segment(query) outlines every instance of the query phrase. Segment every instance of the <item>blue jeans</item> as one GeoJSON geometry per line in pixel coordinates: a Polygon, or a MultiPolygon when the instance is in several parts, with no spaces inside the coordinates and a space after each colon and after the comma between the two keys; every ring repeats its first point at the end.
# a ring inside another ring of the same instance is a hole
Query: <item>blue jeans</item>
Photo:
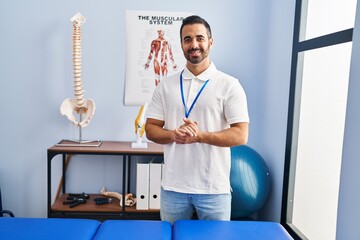
{"type": "Polygon", "coordinates": [[[199,219],[204,220],[230,220],[231,214],[231,194],[192,194],[180,193],[171,191],[167,191],[161,188],[161,206],[160,210],[161,220],[166,221],[173,223],[177,220],[186,220],[191,219],[195,210],[199,219]]]}

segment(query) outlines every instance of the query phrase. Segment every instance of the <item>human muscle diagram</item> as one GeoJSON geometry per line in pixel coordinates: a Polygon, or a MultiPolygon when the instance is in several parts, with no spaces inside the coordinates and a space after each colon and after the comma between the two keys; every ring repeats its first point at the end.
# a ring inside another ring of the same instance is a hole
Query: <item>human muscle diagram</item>
{"type": "Polygon", "coordinates": [[[155,87],[169,75],[175,73],[185,66],[186,61],[182,52],[179,36],[179,32],[182,21],[185,17],[191,15],[191,13],[177,12],[162,12],[138,11],[128,10],[126,13],[126,65],[125,94],[124,101],[125,105],[130,105],[141,106],[151,101],[152,94],[155,87]]]}
{"type": "Polygon", "coordinates": [[[175,63],[171,45],[164,37],[165,33],[164,29],[160,29],[156,32],[158,33],[158,37],[151,42],[150,52],[148,56],[147,61],[145,65],[145,69],[149,69],[150,63],[153,59],[153,66],[155,77],[155,85],[159,85],[157,84],[162,80],[163,76],[166,76],[168,72],[168,62],[171,61],[172,67],[175,71],[177,69],[177,65],[175,63]]]}

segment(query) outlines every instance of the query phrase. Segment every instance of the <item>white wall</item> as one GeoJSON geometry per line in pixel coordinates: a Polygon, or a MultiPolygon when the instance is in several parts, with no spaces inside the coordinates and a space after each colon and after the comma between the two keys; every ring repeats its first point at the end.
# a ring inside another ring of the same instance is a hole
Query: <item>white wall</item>
{"type": "MultiPolygon", "coordinates": [[[[239,78],[247,93],[251,118],[249,145],[253,147],[262,155],[269,165],[273,181],[270,199],[260,215],[262,219],[280,220],[283,167],[284,158],[293,19],[294,1],[273,0],[268,2],[247,0],[199,1],[185,0],[180,2],[139,0],[135,1],[95,0],[62,1],[36,0],[1,0],[0,5],[0,81],[1,85],[0,104],[1,113],[0,168],[0,185],[3,195],[3,207],[11,210],[19,217],[46,217],[46,149],[64,138],[77,138],[77,130],[60,114],[59,107],[64,99],[72,96],[72,44],[71,39],[72,29],[70,18],[79,10],[87,19],[83,28],[83,48],[82,63],[85,97],[94,99],[96,106],[95,115],[90,124],[83,132],[84,139],[95,139],[131,141],[135,139],[133,123],[139,108],[123,106],[125,66],[125,9],[136,10],[193,12],[207,19],[212,27],[215,41],[211,57],[218,68],[239,78]]],[[[69,191],[98,192],[100,186],[105,185],[113,190],[120,190],[121,184],[117,171],[121,171],[120,162],[113,157],[104,157],[101,162],[92,157],[78,157],[71,163],[68,175],[69,191]]],[[[60,161],[55,161],[55,180],[60,177],[60,161]]],[[[58,182],[54,182],[53,188],[55,193],[58,182]]]]}

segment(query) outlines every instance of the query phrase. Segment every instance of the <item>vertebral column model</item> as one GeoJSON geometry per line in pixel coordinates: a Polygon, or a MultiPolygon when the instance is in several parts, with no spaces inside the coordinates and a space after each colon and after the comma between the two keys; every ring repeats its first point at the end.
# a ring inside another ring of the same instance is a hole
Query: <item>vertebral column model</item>
{"type": "Polygon", "coordinates": [[[85,18],[78,12],[71,20],[73,24],[73,57],[74,91],[75,99],[68,98],[64,100],[60,108],[61,114],[67,116],[67,118],[77,126],[82,127],[86,127],[89,123],[94,114],[95,109],[95,105],[94,101],[90,99],[86,100],[83,94],[83,85],[81,77],[81,29],[82,25],[85,21],[85,18]],[[77,113],[79,116],[78,120],[73,113],[77,113]]]}

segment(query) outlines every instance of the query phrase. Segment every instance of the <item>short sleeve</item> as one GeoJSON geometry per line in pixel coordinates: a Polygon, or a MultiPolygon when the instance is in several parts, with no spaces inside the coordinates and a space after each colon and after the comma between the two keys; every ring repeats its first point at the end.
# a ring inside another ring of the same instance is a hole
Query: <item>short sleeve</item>
{"type": "Polygon", "coordinates": [[[162,100],[162,96],[163,88],[161,82],[155,89],[153,94],[151,102],[149,105],[147,112],[147,118],[151,118],[163,121],[165,120],[164,110],[164,106],[162,100]]]}
{"type": "Polygon", "coordinates": [[[248,113],[247,100],[245,92],[238,80],[236,80],[229,89],[228,91],[227,100],[226,98],[224,113],[225,111],[225,117],[228,123],[231,124],[242,122],[249,122],[249,117],[248,113]]]}

